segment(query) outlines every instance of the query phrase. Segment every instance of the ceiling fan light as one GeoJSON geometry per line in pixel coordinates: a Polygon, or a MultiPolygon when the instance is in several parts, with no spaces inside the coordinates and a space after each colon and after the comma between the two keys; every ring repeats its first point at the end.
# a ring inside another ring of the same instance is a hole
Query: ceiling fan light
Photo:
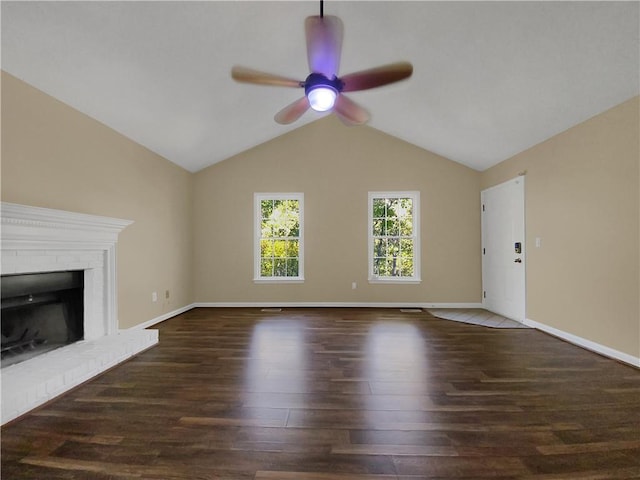
{"type": "Polygon", "coordinates": [[[336,101],[338,92],[333,88],[326,86],[318,86],[308,91],[307,96],[310,105],[313,110],[320,112],[324,112],[332,109],[336,101]]]}

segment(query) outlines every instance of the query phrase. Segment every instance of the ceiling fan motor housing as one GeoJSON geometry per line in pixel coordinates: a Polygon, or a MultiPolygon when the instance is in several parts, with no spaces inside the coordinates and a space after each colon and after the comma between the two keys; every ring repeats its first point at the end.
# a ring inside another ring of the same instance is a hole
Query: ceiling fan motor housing
{"type": "Polygon", "coordinates": [[[344,87],[344,83],[340,79],[335,76],[331,79],[327,78],[325,75],[318,73],[311,73],[306,79],[304,83],[305,93],[307,96],[310,91],[314,89],[319,87],[323,87],[330,88],[336,91],[336,93],[340,93],[344,87]]]}
{"type": "Polygon", "coordinates": [[[338,95],[344,87],[344,83],[334,75],[331,80],[321,73],[311,73],[304,82],[305,94],[309,101],[310,106],[317,111],[326,111],[332,108],[338,95]]]}

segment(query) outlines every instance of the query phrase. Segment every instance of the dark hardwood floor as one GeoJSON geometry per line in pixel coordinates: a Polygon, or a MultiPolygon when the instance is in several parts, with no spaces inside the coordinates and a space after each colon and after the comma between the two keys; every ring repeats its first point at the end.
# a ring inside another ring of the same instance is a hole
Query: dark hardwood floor
{"type": "Polygon", "coordinates": [[[493,329],[438,319],[425,312],[404,313],[390,309],[285,309],[281,312],[222,308],[193,310],[160,324],[160,344],[24,417],[2,428],[2,479],[176,479],[291,480],[546,479],[640,479],[640,371],[579,348],[532,329],[493,329]]]}

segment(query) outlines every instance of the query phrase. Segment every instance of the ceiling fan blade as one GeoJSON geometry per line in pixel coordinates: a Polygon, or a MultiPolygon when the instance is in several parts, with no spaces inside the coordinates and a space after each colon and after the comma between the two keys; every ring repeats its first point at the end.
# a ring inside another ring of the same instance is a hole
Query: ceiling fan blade
{"type": "Polygon", "coordinates": [[[341,78],[344,85],[343,92],[359,91],[377,87],[396,82],[402,80],[411,76],[413,72],[413,66],[408,62],[398,62],[349,74],[341,78]]]}
{"type": "Polygon", "coordinates": [[[233,66],[231,73],[233,79],[239,82],[266,85],[292,87],[302,87],[304,82],[289,78],[264,72],[241,66],[233,66]]]}
{"type": "Polygon", "coordinates": [[[305,23],[308,62],[311,73],[320,73],[331,79],[334,75],[337,76],[339,68],[342,42],[343,36],[343,25],[340,19],[335,16],[311,16],[306,18],[305,23]]]}
{"type": "Polygon", "coordinates": [[[354,102],[344,95],[340,94],[337,98],[333,110],[343,123],[350,125],[360,125],[366,123],[370,117],[369,113],[365,109],[354,102]]]}
{"type": "Polygon", "coordinates": [[[305,95],[291,104],[287,106],[277,113],[274,118],[277,123],[282,124],[289,124],[293,122],[302,116],[310,107],[309,101],[305,95]]]}

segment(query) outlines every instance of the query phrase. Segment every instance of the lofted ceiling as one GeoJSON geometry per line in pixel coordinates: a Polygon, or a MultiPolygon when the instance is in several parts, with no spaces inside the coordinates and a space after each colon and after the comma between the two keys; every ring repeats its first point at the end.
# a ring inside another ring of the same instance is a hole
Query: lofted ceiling
{"type": "MultiPolygon", "coordinates": [[[[339,15],[345,26],[340,75],[401,60],[414,64],[414,76],[400,83],[348,95],[371,112],[370,126],[477,170],[485,169],[634,96],[639,94],[639,2],[505,2],[349,1],[325,0],[324,15],[339,15]]],[[[273,120],[274,114],[303,94],[301,89],[239,84],[231,80],[230,69],[237,64],[303,80],[308,73],[304,35],[304,18],[320,13],[318,0],[296,1],[235,1],[1,2],[2,69],[97,120],[190,171],[194,172],[318,119],[322,115],[310,110],[293,125],[281,126],[273,120]]]]}

